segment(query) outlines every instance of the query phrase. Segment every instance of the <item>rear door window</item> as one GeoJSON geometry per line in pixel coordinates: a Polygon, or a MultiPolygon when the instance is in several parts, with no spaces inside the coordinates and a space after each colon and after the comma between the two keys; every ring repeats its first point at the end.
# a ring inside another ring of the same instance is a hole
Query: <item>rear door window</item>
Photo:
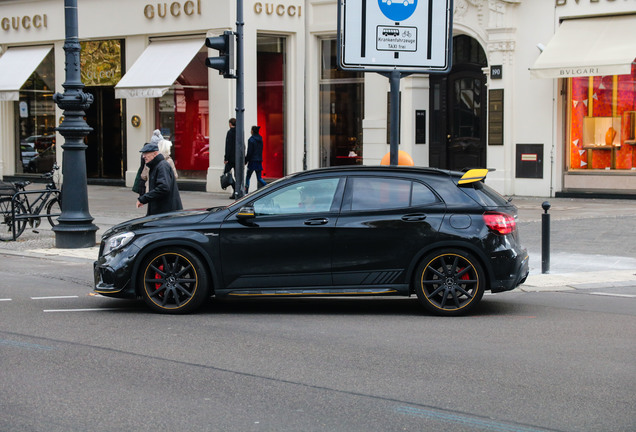
{"type": "Polygon", "coordinates": [[[348,183],[348,194],[351,211],[386,210],[428,205],[439,201],[435,194],[426,186],[420,183],[405,179],[369,177],[351,177],[348,183]]]}

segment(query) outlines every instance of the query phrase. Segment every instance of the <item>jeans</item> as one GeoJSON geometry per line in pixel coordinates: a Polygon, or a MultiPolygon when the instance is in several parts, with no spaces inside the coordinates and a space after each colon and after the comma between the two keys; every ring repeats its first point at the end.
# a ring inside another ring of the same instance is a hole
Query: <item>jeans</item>
{"type": "Polygon", "coordinates": [[[257,183],[257,187],[259,188],[268,184],[263,180],[261,175],[262,171],[260,170],[252,170],[248,168],[246,176],[246,183],[245,188],[247,192],[249,189],[249,182],[252,175],[252,173],[256,173],[257,183]]]}

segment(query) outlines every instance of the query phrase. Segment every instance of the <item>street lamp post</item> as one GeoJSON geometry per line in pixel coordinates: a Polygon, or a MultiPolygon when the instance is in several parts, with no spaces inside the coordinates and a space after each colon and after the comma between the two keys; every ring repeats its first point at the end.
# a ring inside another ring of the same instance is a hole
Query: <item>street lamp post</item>
{"type": "Polygon", "coordinates": [[[94,246],[98,227],[92,223],[93,219],[88,210],[88,200],[86,166],[84,137],[92,131],[84,119],[85,113],[93,101],[93,95],[84,93],[80,73],[80,44],[78,38],[78,27],[77,0],[65,0],[65,41],[64,45],[65,57],[65,71],[64,94],[57,93],[53,96],[53,100],[63,112],[63,121],[57,129],[64,138],[63,151],[63,180],[61,206],[61,216],[57,219],[59,223],[53,228],[56,238],[56,248],[82,248],[94,246]]]}

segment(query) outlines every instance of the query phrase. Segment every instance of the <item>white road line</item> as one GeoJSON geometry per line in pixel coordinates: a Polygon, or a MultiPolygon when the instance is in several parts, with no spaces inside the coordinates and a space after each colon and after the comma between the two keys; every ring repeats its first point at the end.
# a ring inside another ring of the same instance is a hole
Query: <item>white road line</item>
{"type": "Polygon", "coordinates": [[[88,308],[86,309],[58,309],[44,310],[42,311],[46,313],[49,312],[54,312],[52,313],[59,312],[83,312],[104,311],[115,310],[119,310],[121,309],[113,308],[88,308]]]}
{"type": "Polygon", "coordinates": [[[591,292],[590,294],[594,295],[605,296],[615,297],[628,298],[636,298],[636,295],[622,294],[605,293],[599,292],[591,292]]]}
{"type": "Polygon", "coordinates": [[[64,299],[77,298],[80,296],[74,295],[70,295],[68,296],[55,296],[35,297],[31,297],[32,300],[36,300],[53,299],[64,299]]]}
{"type": "Polygon", "coordinates": [[[12,299],[10,298],[0,298],[0,302],[7,301],[12,301],[12,299]]]}

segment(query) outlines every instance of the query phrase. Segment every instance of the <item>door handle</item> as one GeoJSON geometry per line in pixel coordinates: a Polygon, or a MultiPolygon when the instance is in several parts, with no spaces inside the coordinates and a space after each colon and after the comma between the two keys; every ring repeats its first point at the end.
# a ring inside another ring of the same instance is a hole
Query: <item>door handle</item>
{"type": "Polygon", "coordinates": [[[304,222],[305,225],[323,225],[328,223],[328,219],[326,218],[311,218],[313,219],[309,219],[304,222]]]}
{"type": "Polygon", "coordinates": [[[414,221],[422,221],[426,219],[426,214],[409,214],[402,216],[401,220],[409,222],[414,221]]]}

